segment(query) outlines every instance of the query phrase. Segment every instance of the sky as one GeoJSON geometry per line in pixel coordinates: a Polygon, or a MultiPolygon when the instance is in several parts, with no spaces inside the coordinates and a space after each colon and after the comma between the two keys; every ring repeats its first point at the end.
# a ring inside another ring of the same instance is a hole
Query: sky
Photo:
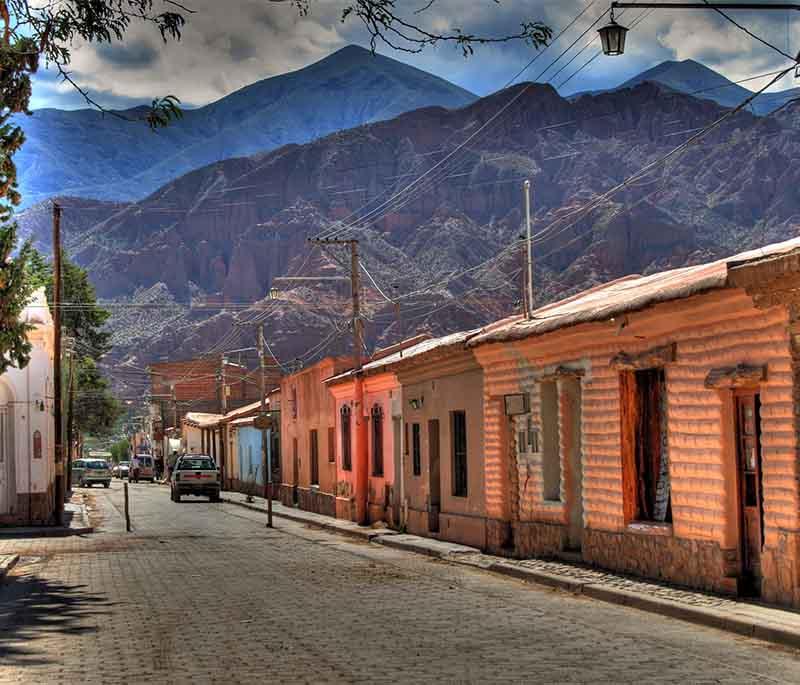
{"type": "MultiPolygon", "coordinates": [[[[152,26],[132,25],[123,43],[73,45],[72,77],[106,108],[124,108],[149,102],[155,97],[173,93],[188,107],[200,106],[216,100],[248,84],[306,66],[351,43],[369,47],[369,34],[356,17],[341,21],[342,9],[353,0],[310,0],[309,16],[300,16],[291,0],[184,0],[191,10],[181,42],[164,44],[152,26]]],[[[665,60],[695,59],[734,81],[777,69],[789,63],[786,57],[760,43],[711,10],[629,10],[617,12],[618,23],[629,26],[641,16],[641,23],[629,31],[625,56],[597,58],[566,85],[563,94],[612,87],[665,60]]],[[[518,80],[549,80],[557,86],[598,50],[595,42],[554,77],[557,71],[596,36],[596,28],[606,23],[607,15],[581,39],[580,35],[611,6],[609,0],[435,0],[429,8],[416,14],[429,0],[395,0],[404,15],[424,27],[441,32],[457,29],[490,37],[518,33],[521,22],[544,21],[556,34],[589,5],[581,19],[542,54],[518,80]],[[577,39],[577,44],[547,71],[543,70],[577,39]]],[[[380,47],[377,51],[447,79],[481,96],[503,88],[537,53],[519,41],[494,46],[476,46],[476,53],[466,60],[457,46],[441,44],[416,55],[380,47]]],[[[792,56],[800,50],[800,13],[737,11],[730,14],[750,30],[792,56]]],[[[33,108],[52,107],[67,109],[87,106],[82,97],[51,70],[41,70],[34,80],[33,108]]],[[[779,90],[800,85],[791,75],[771,89],[779,90]]],[[[756,81],[743,85],[756,89],[762,82],[756,81]]]]}

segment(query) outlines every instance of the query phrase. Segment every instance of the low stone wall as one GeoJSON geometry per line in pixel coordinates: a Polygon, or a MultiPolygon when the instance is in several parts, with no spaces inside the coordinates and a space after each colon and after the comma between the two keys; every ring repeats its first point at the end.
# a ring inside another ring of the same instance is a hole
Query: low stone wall
{"type": "Polygon", "coordinates": [[[703,590],[725,593],[735,592],[736,582],[730,575],[729,553],[725,551],[715,542],[676,538],[672,535],[633,531],[617,532],[584,529],[583,542],[583,556],[586,561],[600,567],[654,579],[660,579],[703,590]]]}
{"type": "Polygon", "coordinates": [[[295,486],[288,484],[284,483],[280,485],[279,492],[279,499],[281,503],[285,506],[290,507],[294,507],[294,496],[295,486]]]}
{"type": "Polygon", "coordinates": [[[355,503],[353,498],[349,497],[335,497],[335,508],[336,518],[346,520],[355,521],[356,516],[355,513],[355,503]]]}

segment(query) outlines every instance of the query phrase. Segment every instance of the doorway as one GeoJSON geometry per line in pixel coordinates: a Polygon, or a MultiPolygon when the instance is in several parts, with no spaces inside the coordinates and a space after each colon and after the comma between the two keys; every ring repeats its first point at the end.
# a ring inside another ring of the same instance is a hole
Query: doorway
{"type": "Polygon", "coordinates": [[[429,484],[430,488],[429,511],[429,519],[428,526],[429,532],[439,532],[439,519],[441,504],[440,450],[439,419],[428,420],[429,469],[429,484]]]}
{"type": "Polygon", "coordinates": [[[16,502],[16,489],[14,468],[15,464],[15,454],[12,427],[13,423],[11,397],[4,392],[4,388],[0,384],[0,515],[13,513],[16,502]]]}
{"type": "Polygon", "coordinates": [[[582,391],[580,378],[569,378],[561,381],[562,407],[565,412],[564,435],[565,458],[569,475],[566,495],[568,511],[568,529],[567,546],[568,550],[578,552],[582,547],[583,523],[582,470],[581,421],[582,391]]]}
{"type": "Polygon", "coordinates": [[[298,489],[299,485],[299,466],[298,443],[296,436],[293,440],[292,456],[293,464],[293,471],[292,492],[293,504],[295,507],[299,506],[299,493],[298,489]]]}
{"type": "Polygon", "coordinates": [[[737,466],[740,521],[740,542],[742,569],[740,591],[744,594],[760,595],[761,575],[761,556],[764,540],[763,500],[760,431],[760,395],[754,392],[737,394],[734,398],[736,421],[737,466]]]}

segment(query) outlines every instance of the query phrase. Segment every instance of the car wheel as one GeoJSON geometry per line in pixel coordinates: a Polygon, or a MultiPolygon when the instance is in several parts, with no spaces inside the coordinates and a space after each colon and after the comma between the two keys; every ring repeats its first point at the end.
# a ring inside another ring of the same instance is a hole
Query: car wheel
{"type": "Polygon", "coordinates": [[[109,488],[110,486],[110,481],[108,481],[104,482],[104,488],[109,488]]]}
{"type": "Polygon", "coordinates": [[[175,501],[176,503],[180,503],[181,501],[181,497],[180,493],[177,493],[175,496],[175,501]]]}

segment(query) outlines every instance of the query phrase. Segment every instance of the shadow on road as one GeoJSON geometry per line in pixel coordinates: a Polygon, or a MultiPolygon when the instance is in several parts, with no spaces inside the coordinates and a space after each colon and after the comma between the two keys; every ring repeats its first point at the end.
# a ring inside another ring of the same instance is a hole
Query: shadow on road
{"type": "Polygon", "coordinates": [[[86,585],[80,584],[70,585],[43,579],[31,572],[17,577],[0,586],[0,666],[18,666],[51,663],[53,659],[44,657],[44,651],[36,648],[37,641],[51,637],[75,636],[97,631],[102,616],[108,614],[113,604],[106,597],[86,591],[86,585]]]}

